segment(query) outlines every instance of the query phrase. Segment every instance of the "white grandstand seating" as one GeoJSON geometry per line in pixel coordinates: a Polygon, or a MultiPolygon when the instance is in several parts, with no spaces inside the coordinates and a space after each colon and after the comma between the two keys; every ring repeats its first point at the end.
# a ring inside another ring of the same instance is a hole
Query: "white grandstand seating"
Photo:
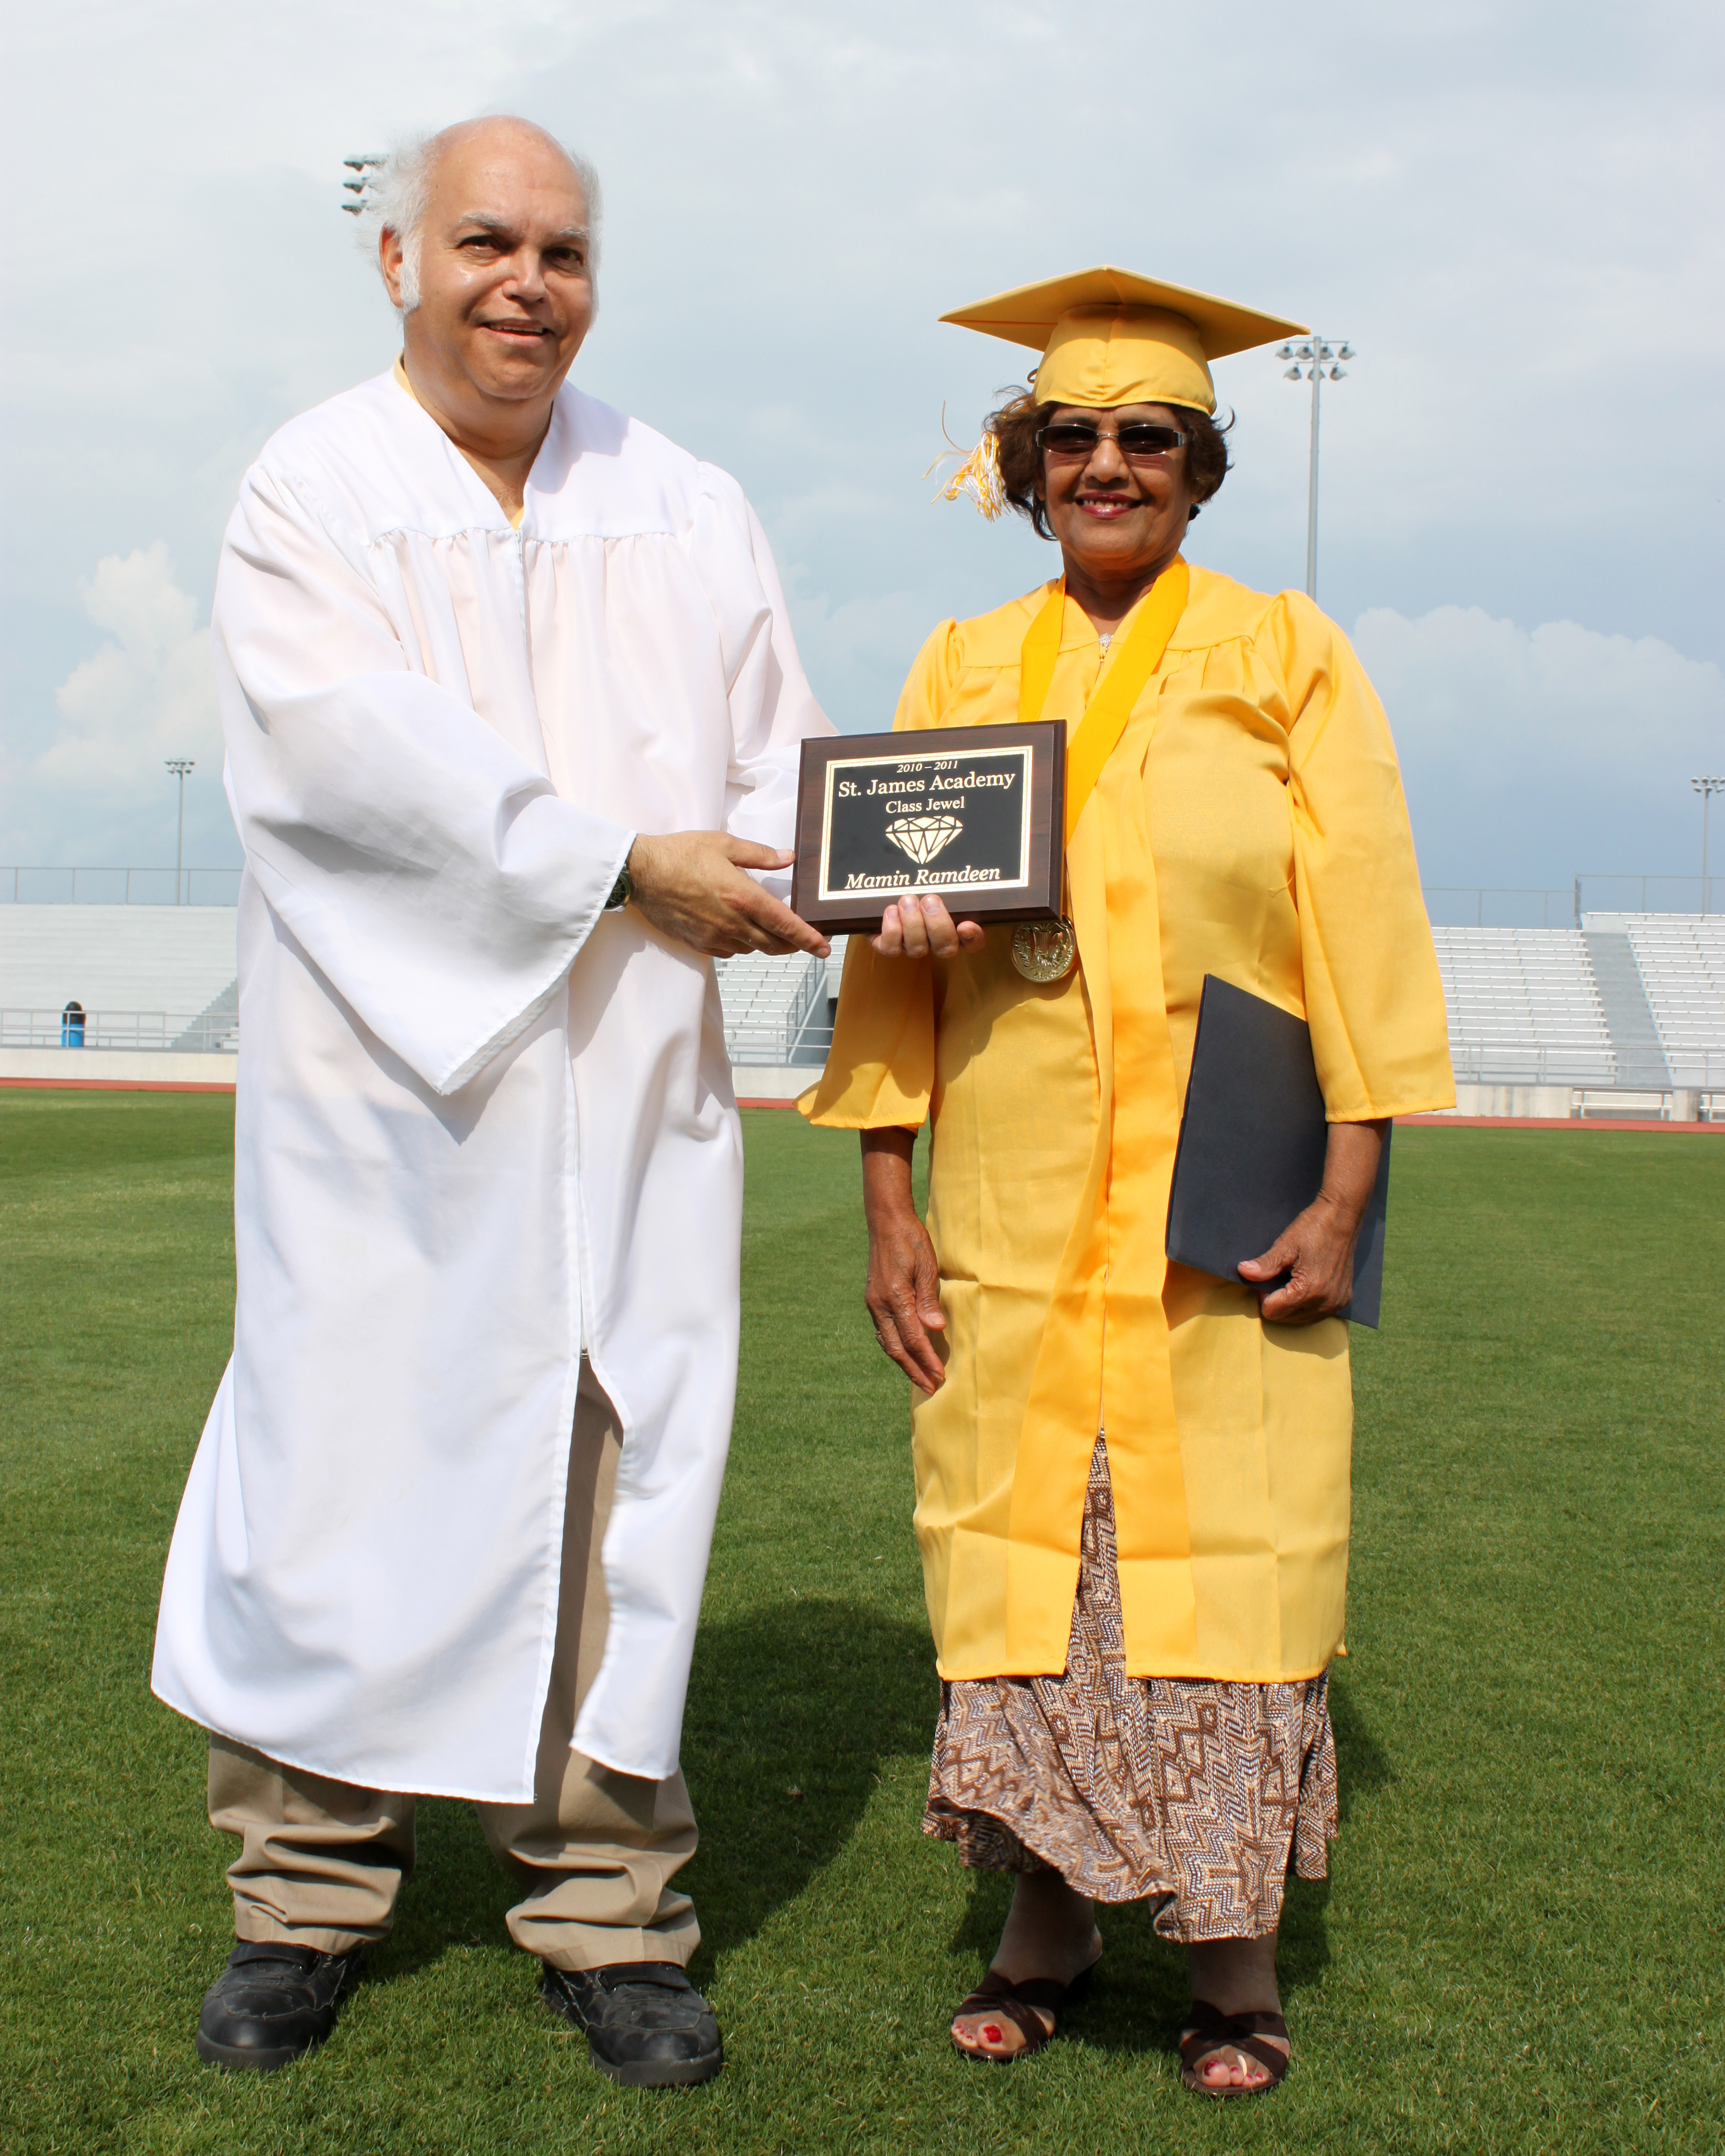
{"type": "MultiPolygon", "coordinates": [[[[86,1013],[86,1046],[223,1049],[237,1041],[235,911],[228,907],[50,904],[0,906],[0,1046],[50,1046],[60,1041],[61,1013],[74,999],[86,1013]]],[[[831,963],[809,956],[783,958],[750,955],[716,964],[728,1052],[736,1064],[759,1066],[820,1065],[830,1036],[829,994],[837,993],[837,973],[831,963]]]]}
{"type": "Polygon", "coordinates": [[[1503,1085],[1610,1086],[1615,1073],[1612,1045],[1583,936],[1576,931],[1439,927],[1433,931],[1445,992],[1452,1061],[1457,1081],[1503,1085]]]}
{"type": "MultiPolygon", "coordinates": [[[[1648,1112],[1659,1113],[1661,1096],[1725,1095],[1725,916],[1589,913],[1582,931],[1445,927],[1433,929],[1444,987],[1455,1081],[1472,1092],[1571,1088],[1578,1094],[1649,1095],[1648,1112]]],[[[59,1043],[62,1009],[74,998],[87,1014],[87,1046],[229,1050],[238,1043],[234,908],[202,906],[0,905],[0,1047],[39,1048],[59,1043]]],[[[829,959],[747,955],[716,964],[727,1050],[734,1065],[761,1073],[818,1069],[825,1060],[847,939],[835,938],[829,959]]]]}
{"type": "Polygon", "coordinates": [[[784,957],[750,953],[715,962],[723,1013],[726,1049],[733,1065],[763,1066],[822,1065],[830,1036],[827,994],[828,962],[804,953],[784,957]]]}
{"type": "Polygon", "coordinates": [[[59,1040],[60,1012],[74,999],[88,1014],[87,1045],[220,1047],[238,1024],[204,1017],[232,1004],[236,971],[236,911],[232,906],[28,904],[0,906],[0,1037],[6,1045],[49,1045],[59,1040]]]}
{"type": "Polygon", "coordinates": [[[1725,1086],[1725,916],[1639,915],[1621,916],[1664,1050],[1673,1086],[1702,1088],[1725,1086]]]}

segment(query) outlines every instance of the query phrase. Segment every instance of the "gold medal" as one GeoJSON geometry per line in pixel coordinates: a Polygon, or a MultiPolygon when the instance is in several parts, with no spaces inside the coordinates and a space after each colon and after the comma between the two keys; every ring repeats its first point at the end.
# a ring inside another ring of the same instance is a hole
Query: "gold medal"
{"type": "Polygon", "coordinates": [[[1013,931],[1012,957],[1014,968],[1026,979],[1044,984],[1062,979],[1072,970],[1077,957],[1076,935],[1070,921],[1063,917],[1019,923],[1013,931]]]}

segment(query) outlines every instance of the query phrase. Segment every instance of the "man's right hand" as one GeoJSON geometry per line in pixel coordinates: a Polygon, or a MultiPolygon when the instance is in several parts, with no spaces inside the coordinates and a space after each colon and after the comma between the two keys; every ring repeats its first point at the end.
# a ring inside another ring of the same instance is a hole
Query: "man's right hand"
{"type": "Polygon", "coordinates": [[[626,861],[633,886],[631,902],[663,934],[706,956],[732,957],[750,950],[780,955],[802,950],[824,957],[830,953],[829,941],[766,891],[744,870],[787,868],[795,855],[716,831],[695,831],[656,836],[638,835],[626,861]]]}

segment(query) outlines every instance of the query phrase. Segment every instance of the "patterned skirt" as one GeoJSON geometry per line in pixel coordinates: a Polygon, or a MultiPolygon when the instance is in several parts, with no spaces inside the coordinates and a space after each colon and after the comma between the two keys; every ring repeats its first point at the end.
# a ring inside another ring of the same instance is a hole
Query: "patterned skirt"
{"type": "Polygon", "coordinates": [[[1080,1576],[1065,1675],[947,1682],[943,1686],[923,1832],[956,1843],[966,1866],[1026,1872],[1053,1868],[1077,1892],[1104,1903],[1150,1898],[1158,1933],[1183,1943],[1274,1933],[1279,1922],[1286,1876],[1325,1877],[1327,1842],[1337,1832],[1337,1764],[1327,1702],[1327,1676],[1280,1684],[1127,1676],[1106,1444],[1100,1436],[1093,1456],[1081,1537],[1080,1576]]]}

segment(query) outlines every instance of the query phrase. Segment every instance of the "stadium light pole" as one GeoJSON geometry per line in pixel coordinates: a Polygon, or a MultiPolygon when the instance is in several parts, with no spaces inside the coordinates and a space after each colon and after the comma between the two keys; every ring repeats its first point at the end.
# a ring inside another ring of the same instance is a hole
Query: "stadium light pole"
{"type": "Polygon", "coordinates": [[[1312,398],[1308,497],[1307,557],[1306,588],[1307,595],[1316,599],[1318,515],[1320,405],[1322,384],[1326,377],[1335,382],[1347,377],[1339,362],[1356,357],[1354,351],[1345,341],[1335,346],[1315,334],[1300,345],[1286,344],[1275,355],[1280,360],[1294,362],[1287,367],[1284,379],[1311,381],[1312,398]]]}
{"type": "Polygon", "coordinates": [[[344,167],[354,176],[342,182],[343,190],[355,198],[340,204],[342,212],[358,217],[369,207],[367,198],[372,172],[386,162],[382,153],[364,153],[348,157],[343,160],[344,167]]]}
{"type": "Polygon", "coordinates": [[[1725,793],[1725,776],[1696,776],[1692,778],[1692,789],[1702,797],[1703,806],[1703,823],[1702,861],[1702,913],[1704,918],[1708,912],[1708,815],[1711,797],[1716,793],[1725,793]]]}
{"type": "Polygon", "coordinates": [[[166,767],[177,778],[179,791],[177,841],[176,887],[175,904],[181,904],[181,890],[183,851],[183,808],[185,778],[195,767],[194,761],[185,759],[167,760],[166,767]]]}

